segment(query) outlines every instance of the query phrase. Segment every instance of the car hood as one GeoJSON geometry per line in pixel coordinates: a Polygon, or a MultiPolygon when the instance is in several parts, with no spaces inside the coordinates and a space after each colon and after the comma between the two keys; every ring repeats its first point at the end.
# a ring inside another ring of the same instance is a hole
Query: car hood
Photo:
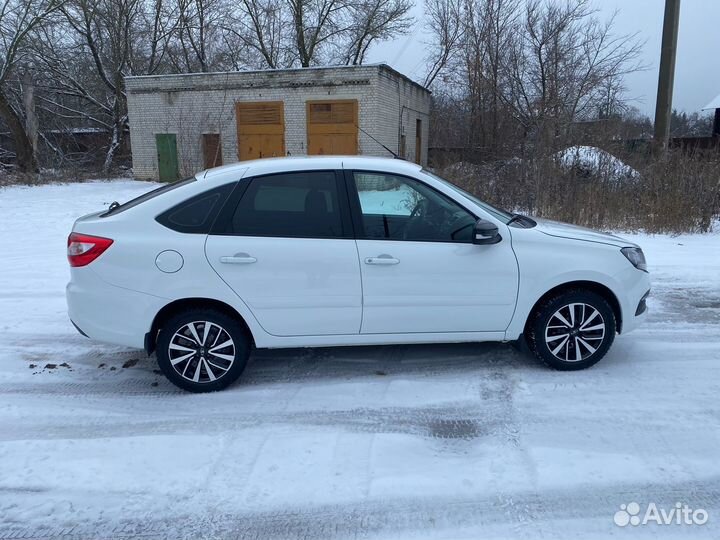
{"type": "Polygon", "coordinates": [[[597,231],[587,228],[555,221],[543,219],[533,218],[536,222],[538,231],[551,236],[608,244],[620,247],[633,246],[637,246],[634,243],[612,234],[597,231]]]}

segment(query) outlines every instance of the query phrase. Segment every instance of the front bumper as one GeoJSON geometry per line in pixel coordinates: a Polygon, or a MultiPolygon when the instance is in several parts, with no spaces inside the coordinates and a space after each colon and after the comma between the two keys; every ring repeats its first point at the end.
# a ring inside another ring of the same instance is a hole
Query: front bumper
{"type": "Polygon", "coordinates": [[[646,294],[642,297],[636,309],[635,315],[636,317],[641,315],[647,311],[647,298],[648,298],[650,294],[650,290],[648,290],[646,294]]]}
{"type": "Polygon", "coordinates": [[[648,273],[637,269],[632,266],[615,276],[620,285],[619,290],[625,292],[618,297],[622,314],[621,333],[625,334],[635,329],[643,323],[647,316],[648,310],[645,302],[650,293],[650,277],[648,273]]]}

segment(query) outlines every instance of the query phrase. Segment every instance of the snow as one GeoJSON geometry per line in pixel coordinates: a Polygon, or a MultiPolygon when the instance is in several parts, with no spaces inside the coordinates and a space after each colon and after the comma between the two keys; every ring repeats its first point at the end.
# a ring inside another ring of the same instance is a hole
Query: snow
{"type": "Polygon", "coordinates": [[[704,107],[700,110],[705,110],[716,109],[720,108],[720,94],[719,94],[704,107]]]}
{"type": "Polygon", "coordinates": [[[615,156],[599,148],[588,146],[572,146],[564,150],[555,154],[556,159],[560,165],[566,168],[573,168],[586,175],[606,175],[611,179],[617,181],[630,179],[639,177],[639,173],[634,169],[615,156]]]}
{"type": "Polygon", "coordinates": [[[720,234],[669,236],[630,235],[645,249],[654,283],[648,323],[631,334],[619,336],[607,357],[591,370],[568,373],[550,371],[508,345],[480,344],[257,351],[240,382],[222,393],[195,396],[175,390],[141,352],[94,343],[76,333],[65,314],[64,286],[68,276],[64,242],[75,217],[152,189],[146,182],[118,181],[0,189],[0,332],[0,537],[87,538],[389,538],[605,538],[612,535],[640,538],[717,538],[720,534],[720,404],[720,234]],[[704,526],[639,526],[628,532],[613,525],[613,513],[630,501],[672,508],[677,501],[709,511],[710,521],[704,526]],[[44,368],[48,362],[69,367],[44,368]]]}

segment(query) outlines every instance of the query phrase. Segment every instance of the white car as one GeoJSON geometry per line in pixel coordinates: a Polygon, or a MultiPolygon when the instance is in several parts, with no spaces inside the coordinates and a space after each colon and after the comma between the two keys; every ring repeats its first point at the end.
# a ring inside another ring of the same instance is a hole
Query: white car
{"type": "Polygon", "coordinates": [[[610,348],[616,333],[631,331],[645,318],[649,281],[644,255],[637,245],[615,236],[568,225],[506,213],[483,202],[419,166],[401,160],[354,157],[309,157],[254,160],[209,170],[188,179],[161,187],[129,202],[77,219],[67,242],[72,279],[67,286],[69,317],[80,332],[95,340],[153,351],[164,374],[180,388],[199,392],[223,389],[237,379],[244,369],[251,349],[448,342],[515,341],[524,336],[531,350],[545,363],[560,370],[576,370],[595,364],[610,348]]]}

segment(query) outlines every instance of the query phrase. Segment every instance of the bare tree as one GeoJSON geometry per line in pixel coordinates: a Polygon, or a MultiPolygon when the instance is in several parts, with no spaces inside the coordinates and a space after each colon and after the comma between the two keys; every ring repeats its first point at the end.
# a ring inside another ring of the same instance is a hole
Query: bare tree
{"type": "Polygon", "coordinates": [[[33,143],[29,137],[21,115],[9,98],[7,87],[13,69],[27,58],[27,40],[31,32],[48,21],[51,17],[63,4],[63,0],[6,0],[0,9],[0,116],[8,126],[14,142],[18,167],[22,172],[33,172],[38,170],[38,163],[33,143]]]}
{"type": "Polygon", "coordinates": [[[548,151],[564,143],[574,122],[622,108],[624,75],[639,68],[638,59],[641,46],[635,35],[614,35],[614,17],[602,22],[588,0],[447,0],[427,0],[428,26],[435,43],[435,55],[430,58],[426,84],[436,84],[452,90],[443,93],[456,96],[457,107],[465,111],[466,124],[462,130],[468,137],[465,143],[482,159],[521,152],[528,145],[539,152],[548,151]]]}
{"type": "Polygon", "coordinates": [[[339,16],[346,7],[345,0],[287,0],[291,16],[294,42],[299,62],[302,67],[308,67],[319,62],[322,47],[335,37],[342,34],[344,29],[339,22],[339,16]]]}
{"type": "MultiPolygon", "coordinates": [[[[517,118],[525,128],[534,132],[538,141],[545,145],[562,136],[573,121],[595,113],[599,104],[607,95],[607,85],[616,83],[620,77],[641,67],[638,61],[641,45],[634,35],[614,36],[613,31],[614,16],[604,23],[598,20],[589,0],[581,0],[559,4],[535,0],[527,4],[513,44],[508,86],[502,97],[511,105],[517,118]]],[[[614,95],[615,102],[620,98],[617,91],[614,95]]]]}
{"type": "MultiPolygon", "coordinates": [[[[134,0],[5,0],[0,12],[1,41],[4,48],[0,53],[0,114],[17,142],[18,160],[23,168],[34,169],[37,163],[23,120],[23,109],[37,111],[42,126],[69,133],[77,129],[103,130],[107,133],[107,145],[102,150],[103,170],[110,170],[129,132],[124,77],[135,75],[217,71],[321,65],[329,63],[362,64],[373,44],[410,31],[413,21],[410,12],[413,0],[134,0]],[[35,105],[24,107],[19,75],[26,72],[32,74],[35,90],[35,105]],[[57,15],[52,25],[39,24],[52,14],[57,15]],[[13,69],[22,63],[22,70],[13,69]]],[[[51,149],[62,160],[65,156],[60,145],[54,145],[42,128],[38,133],[42,150],[51,149]]]]}
{"type": "Polygon", "coordinates": [[[424,86],[430,87],[447,66],[452,57],[462,48],[465,28],[463,21],[464,10],[463,5],[463,0],[425,0],[425,29],[430,36],[430,41],[429,45],[431,52],[426,59],[428,66],[427,73],[424,79],[424,86]]]}
{"type": "Polygon", "coordinates": [[[344,17],[347,19],[344,43],[339,44],[341,48],[345,49],[341,59],[344,64],[355,65],[362,64],[369,48],[374,42],[389,39],[407,33],[412,27],[414,20],[409,14],[413,4],[410,0],[357,0],[348,4],[347,11],[344,17]]]}
{"type": "Polygon", "coordinates": [[[127,104],[124,88],[124,76],[133,73],[134,58],[133,47],[135,40],[136,23],[141,13],[139,0],[72,0],[63,7],[63,11],[69,24],[79,38],[82,49],[88,53],[97,76],[106,90],[106,110],[111,111],[111,122],[110,139],[103,166],[103,171],[108,171],[112,165],[114,157],[128,128],[127,104]]]}
{"type": "Polygon", "coordinates": [[[223,64],[223,47],[222,32],[230,9],[223,0],[171,0],[171,16],[174,23],[164,50],[175,72],[206,72],[228,67],[223,64]]]}
{"type": "MultiPolygon", "coordinates": [[[[236,9],[230,11],[230,16],[223,28],[224,33],[223,38],[228,50],[233,52],[239,49],[249,51],[244,57],[242,63],[254,67],[265,67],[274,69],[291,65],[295,57],[292,53],[287,39],[292,33],[290,15],[284,0],[241,0],[236,9]]],[[[234,61],[236,69],[240,68],[240,62],[234,61]]]]}
{"type": "Polygon", "coordinates": [[[469,6],[466,18],[465,46],[463,51],[470,113],[470,131],[475,137],[474,145],[487,155],[497,155],[505,145],[505,141],[508,137],[508,120],[511,116],[502,100],[502,96],[508,87],[506,69],[510,57],[509,55],[517,28],[519,0],[477,0],[469,6]]]}
{"type": "Polygon", "coordinates": [[[363,63],[370,47],[376,42],[389,39],[407,32],[414,22],[409,14],[412,4],[411,0],[361,0],[354,2],[343,0],[241,0],[228,12],[227,23],[223,25],[223,40],[232,59],[232,65],[237,69],[244,67],[259,68],[268,67],[273,69],[300,65],[304,67],[336,62],[355,65],[363,63]]]}

